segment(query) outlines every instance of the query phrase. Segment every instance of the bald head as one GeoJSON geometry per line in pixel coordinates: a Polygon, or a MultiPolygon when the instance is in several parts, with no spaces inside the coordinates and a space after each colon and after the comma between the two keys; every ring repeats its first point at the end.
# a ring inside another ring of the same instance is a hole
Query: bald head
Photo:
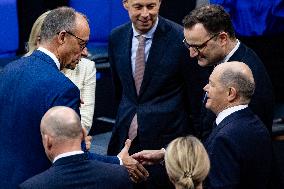
{"type": "Polygon", "coordinates": [[[234,87],[237,91],[238,94],[241,98],[241,100],[246,102],[247,103],[249,102],[254,92],[255,86],[253,75],[250,68],[244,63],[242,62],[232,61],[234,62],[226,62],[216,66],[212,74],[217,74],[219,78],[221,85],[227,88],[234,87]]]}
{"type": "Polygon", "coordinates": [[[77,114],[73,109],[66,107],[61,106],[57,106],[50,109],[46,112],[41,121],[40,129],[42,134],[47,134],[54,137],[58,139],[81,139],[82,135],[82,130],[79,116],[77,114]]]}

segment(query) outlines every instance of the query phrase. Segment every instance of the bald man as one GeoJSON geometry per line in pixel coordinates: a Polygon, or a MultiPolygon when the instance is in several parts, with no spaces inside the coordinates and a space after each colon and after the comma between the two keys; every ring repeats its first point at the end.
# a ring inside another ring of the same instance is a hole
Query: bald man
{"type": "MultiPolygon", "coordinates": [[[[113,189],[111,188],[124,189],[132,188],[132,186],[126,169],[119,165],[100,162],[95,160],[90,160],[90,154],[84,153],[81,149],[81,142],[84,137],[79,117],[73,109],[61,106],[57,106],[52,108],[46,112],[41,121],[40,128],[42,137],[42,141],[47,157],[53,164],[51,168],[29,179],[20,185],[20,188],[43,188],[47,189],[62,188],[60,189],[69,188],[90,188],[94,189],[98,188],[113,189]]],[[[130,146],[130,143],[126,148],[127,153],[130,146]]]]}
{"type": "Polygon", "coordinates": [[[225,62],[216,66],[209,78],[209,82],[204,88],[208,95],[208,99],[206,103],[206,107],[216,114],[217,117],[211,133],[205,143],[205,146],[208,152],[211,163],[211,169],[205,185],[208,189],[221,188],[260,189],[268,188],[269,177],[271,169],[271,143],[269,133],[267,129],[257,116],[249,109],[248,105],[254,92],[255,86],[253,75],[249,67],[245,64],[241,62],[225,62]]]}

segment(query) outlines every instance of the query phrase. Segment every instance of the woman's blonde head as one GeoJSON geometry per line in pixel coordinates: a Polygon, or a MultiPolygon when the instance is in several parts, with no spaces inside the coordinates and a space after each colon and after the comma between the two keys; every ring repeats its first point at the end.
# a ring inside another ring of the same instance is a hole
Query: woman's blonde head
{"type": "Polygon", "coordinates": [[[31,31],[27,45],[27,52],[26,56],[30,55],[35,50],[38,48],[38,44],[40,39],[41,28],[44,20],[50,11],[47,11],[40,15],[34,23],[31,31]]]}
{"type": "Polygon", "coordinates": [[[197,138],[190,136],[185,137],[180,137],[174,140],[168,145],[165,156],[165,163],[167,172],[172,183],[175,185],[176,189],[195,189],[202,184],[202,182],[208,174],[210,168],[210,164],[207,152],[201,142],[197,138]]]}

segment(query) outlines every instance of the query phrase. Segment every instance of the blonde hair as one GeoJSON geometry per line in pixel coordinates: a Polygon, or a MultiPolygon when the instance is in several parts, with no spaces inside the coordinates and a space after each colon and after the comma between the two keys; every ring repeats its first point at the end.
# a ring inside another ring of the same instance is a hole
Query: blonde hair
{"type": "Polygon", "coordinates": [[[40,15],[34,23],[31,31],[27,45],[27,54],[26,52],[25,56],[28,56],[32,54],[34,50],[36,50],[38,47],[38,43],[40,39],[41,28],[44,20],[49,13],[51,11],[47,11],[40,15]]]}
{"type": "Polygon", "coordinates": [[[203,180],[205,179],[208,174],[210,167],[210,163],[207,152],[201,142],[196,138],[192,136],[185,137],[180,137],[172,141],[168,146],[166,150],[165,157],[165,163],[167,172],[172,183],[175,185],[176,189],[193,189],[201,185],[203,180]]]}

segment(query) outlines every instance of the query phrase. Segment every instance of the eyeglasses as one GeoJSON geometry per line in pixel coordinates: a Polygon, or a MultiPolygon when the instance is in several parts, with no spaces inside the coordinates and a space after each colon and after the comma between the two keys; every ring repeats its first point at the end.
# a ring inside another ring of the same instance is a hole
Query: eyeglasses
{"type": "Polygon", "coordinates": [[[203,43],[199,45],[191,45],[187,42],[185,38],[183,39],[183,43],[186,47],[186,48],[190,49],[188,48],[193,48],[197,53],[198,51],[198,55],[202,49],[206,47],[208,42],[220,34],[218,33],[214,35],[203,43]]]}
{"type": "Polygon", "coordinates": [[[84,40],[72,33],[72,32],[67,31],[65,32],[72,36],[76,38],[82,42],[79,42],[81,52],[84,48],[85,48],[88,42],[87,40],[84,40]]]}

